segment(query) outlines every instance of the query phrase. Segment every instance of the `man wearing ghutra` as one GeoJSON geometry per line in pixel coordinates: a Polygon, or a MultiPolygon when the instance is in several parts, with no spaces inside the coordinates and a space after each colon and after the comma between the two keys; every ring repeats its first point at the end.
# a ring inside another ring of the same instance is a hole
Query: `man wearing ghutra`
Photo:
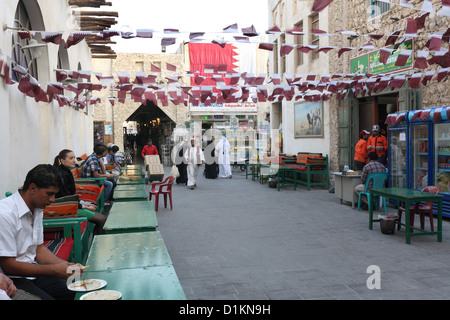
{"type": "Polygon", "coordinates": [[[217,157],[218,155],[219,172],[219,176],[222,178],[232,178],[232,174],[230,162],[230,144],[226,137],[224,135],[222,138],[216,146],[215,149],[217,157]]]}
{"type": "Polygon", "coordinates": [[[196,183],[199,168],[205,161],[203,152],[200,147],[201,146],[196,145],[194,136],[190,141],[190,145],[187,149],[185,156],[187,167],[187,174],[188,178],[187,187],[192,190],[197,186],[196,183]]]}

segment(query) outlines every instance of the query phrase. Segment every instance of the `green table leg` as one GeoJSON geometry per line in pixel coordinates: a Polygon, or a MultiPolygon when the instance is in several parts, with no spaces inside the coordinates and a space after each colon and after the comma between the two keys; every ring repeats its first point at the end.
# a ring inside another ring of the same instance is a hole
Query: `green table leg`
{"type": "Polygon", "coordinates": [[[406,242],[408,244],[410,244],[411,238],[410,231],[411,233],[410,218],[410,203],[409,201],[405,201],[405,224],[406,242]]]}
{"type": "Polygon", "coordinates": [[[442,199],[439,199],[438,202],[438,242],[442,242],[442,199]]]}
{"type": "Polygon", "coordinates": [[[373,213],[372,198],[372,194],[370,193],[366,196],[368,197],[368,201],[369,217],[369,229],[372,230],[373,228],[373,213]]]}

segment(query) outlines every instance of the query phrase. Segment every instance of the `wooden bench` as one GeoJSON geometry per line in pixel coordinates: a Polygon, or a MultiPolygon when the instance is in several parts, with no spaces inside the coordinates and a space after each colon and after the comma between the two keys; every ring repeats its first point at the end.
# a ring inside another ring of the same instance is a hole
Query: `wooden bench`
{"type": "Polygon", "coordinates": [[[282,166],[298,170],[297,174],[293,174],[293,177],[284,177],[288,181],[292,181],[296,184],[299,183],[307,186],[307,190],[310,190],[312,186],[322,186],[327,189],[329,185],[329,171],[328,154],[324,158],[321,154],[315,153],[298,153],[296,162],[294,164],[292,160],[288,161],[282,160],[282,166]],[[313,176],[323,176],[323,181],[313,181],[313,176]]]}

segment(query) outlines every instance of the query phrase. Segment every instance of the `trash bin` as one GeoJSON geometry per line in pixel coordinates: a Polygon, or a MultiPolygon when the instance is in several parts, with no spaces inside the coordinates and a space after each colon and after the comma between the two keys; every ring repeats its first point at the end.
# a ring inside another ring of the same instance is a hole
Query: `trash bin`
{"type": "Polygon", "coordinates": [[[277,183],[278,183],[277,179],[271,178],[269,178],[269,187],[272,188],[277,188],[277,183]]]}
{"type": "Polygon", "coordinates": [[[379,215],[380,223],[380,229],[383,234],[394,234],[395,232],[395,227],[398,216],[383,215],[379,215]]]}

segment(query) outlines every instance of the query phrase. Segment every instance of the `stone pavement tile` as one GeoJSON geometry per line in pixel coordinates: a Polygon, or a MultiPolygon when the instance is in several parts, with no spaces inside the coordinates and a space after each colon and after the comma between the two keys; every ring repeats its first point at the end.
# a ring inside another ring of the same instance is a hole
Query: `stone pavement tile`
{"type": "Polygon", "coordinates": [[[281,290],[270,290],[266,292],[267,295],[269,299],[274,300],[302,300],[302,298],[296,293],[294,289],[285,289],[281,290]]]}

